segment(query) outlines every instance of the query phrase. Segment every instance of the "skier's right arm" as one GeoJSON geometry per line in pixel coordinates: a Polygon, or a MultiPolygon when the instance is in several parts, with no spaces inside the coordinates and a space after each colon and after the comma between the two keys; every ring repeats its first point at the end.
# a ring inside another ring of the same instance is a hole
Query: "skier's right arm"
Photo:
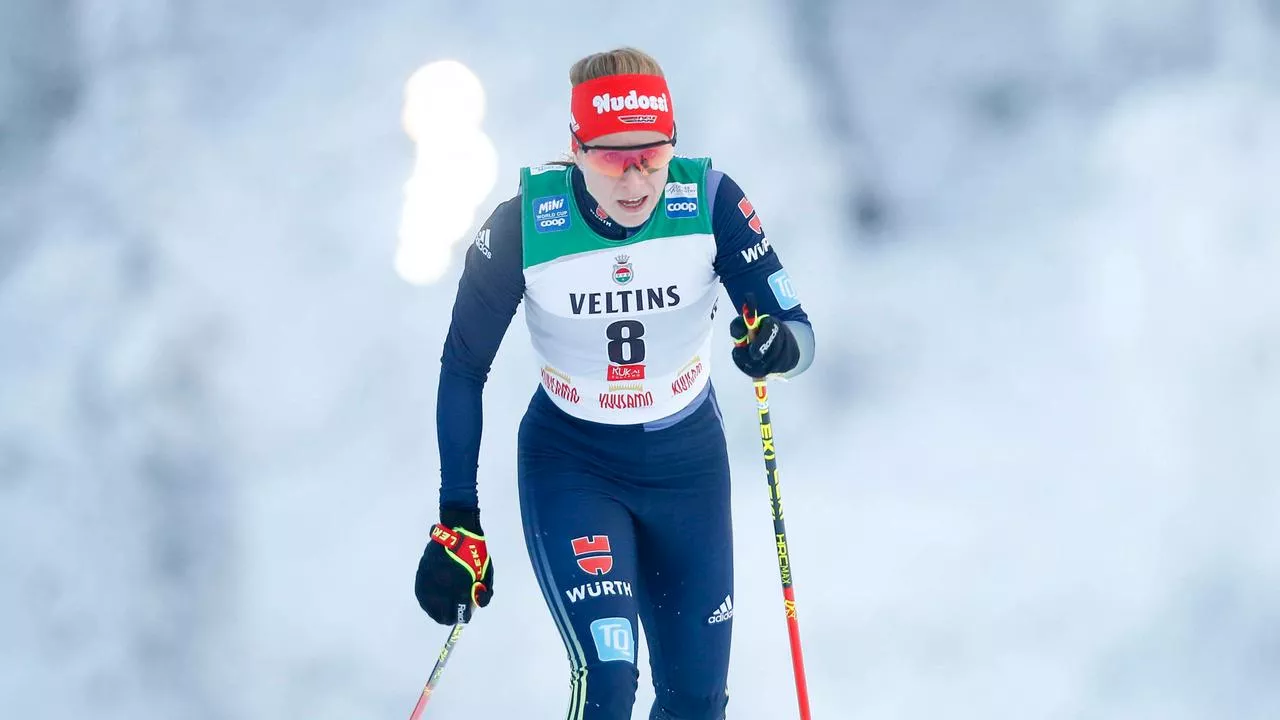
{"type": "Polygon", "coordinates": [[[482,425],[482,390],[501,342],[524,294],[520,201],[518,196],[499,205],[484,224],[466,253],[463,273],[459,282],[450,324],[442,355],[437,404],[437,432],[441,465],[440,508],[473,509],[479,506],[476,481],[482,425]]]}
{"type": "Polygon", "coordinates": [[[503,337],[523,295],[524,289],[519,196],[499,205],[480,230],[466,254],[442,356],[437,406],[437,432],[441,464],[440,523],[433,527],[418,565],[414,592],[422,609],[436,622],[443,624],[469,620],[474,606],[485,607],[493,596],[494,571],[480,522],[476,479],[482,424],[482,390],[503,337]]]}

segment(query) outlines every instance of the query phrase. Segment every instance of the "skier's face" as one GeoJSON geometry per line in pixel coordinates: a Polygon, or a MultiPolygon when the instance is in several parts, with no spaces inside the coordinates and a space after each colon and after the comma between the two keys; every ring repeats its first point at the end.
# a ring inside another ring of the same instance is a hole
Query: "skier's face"
{"type": "Polygon", "coordinates": [[[659,201],[668,177],[668,164],[674,149],[670,144],[651,146],[671,139],[660,133],[651,131],[629,131],[605,135],[590,141],[588,150],[579,149],[574,156],[584,175],[587,190],[613,220],[624,227],[637,227],[647,220],[659,201]]]}

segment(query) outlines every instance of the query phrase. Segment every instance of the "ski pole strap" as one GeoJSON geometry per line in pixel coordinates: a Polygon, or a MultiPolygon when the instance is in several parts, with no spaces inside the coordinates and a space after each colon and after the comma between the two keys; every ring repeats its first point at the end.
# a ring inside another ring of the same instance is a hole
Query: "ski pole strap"
{"type": "Polygon", "coordinates": [[[750,302],[742,304],[741,315],[745,327],[745,331],[741,337],[732,337],[735,347],[744,347],[748,345],[753,338],[762,320],[769,316],[766,314],[759,314],[750,302]]]}
{"type": "Polygon", "coordinates": [[[461,527],[451,529],[438,522],[432,529],[431,534],[432,540],[444,547],[448,555],[465,568],[476,582],[483,577],[490,561],[484,536],[475,534],[461,527]]]}

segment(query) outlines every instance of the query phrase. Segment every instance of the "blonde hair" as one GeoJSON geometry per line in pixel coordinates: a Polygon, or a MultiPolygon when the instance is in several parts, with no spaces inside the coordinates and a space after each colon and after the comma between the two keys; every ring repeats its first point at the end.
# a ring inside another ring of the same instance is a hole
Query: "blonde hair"
{"type": "MultiPolygon", "coordinates": [[[[580,84],[597,78],[621,74],[639,74],[665,77],[662,68],[656,59],[641,50],[630,47],[623,47],[586,56],[575,62],[570,68],[569,75],[571,86],[575,87],[580,84]]],[[[574,153],[568,152],[560,158],[547,164],[570,166],[576,165],[574,153]]]]}
{"type": "Polygon", "coordinates": [[[569,78],[572,86],[576,86],[584,82],[606,76],[624,74],[636,74],[664,76],[662,69],[656,59],[641,50],[630,47],[623,47],[612,50],[593,54],[582,58],[572,65],[569,72],[569,78]]]}

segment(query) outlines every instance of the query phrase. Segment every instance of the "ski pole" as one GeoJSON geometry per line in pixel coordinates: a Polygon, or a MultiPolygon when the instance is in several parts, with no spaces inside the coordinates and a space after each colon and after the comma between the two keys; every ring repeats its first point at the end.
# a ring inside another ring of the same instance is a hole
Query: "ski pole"
{"type": "MultiPolygon", "coordinates": [[[[767,384],[765,378],[753,378],[763,454],[771,500],[776,549],[782,587],[799,710],[801,720],[811,720],[806,678],[805,674],[793,584],[778,476],[777,459],[770,415],[767,384]]],[[[760,318],[749,307],[743,307],[743,318],[750,334],[758,326],[760,318]]]]}
{"type": "Polygon", "coordinates": [[[434,667],[411,715],[409,720],[419,720],[442,674],[448,660],[467,623],[464,619],[466,609],[465,605],[459,604],[458,609],[458,620],[454,625],[439,655],[434,667]]]}

